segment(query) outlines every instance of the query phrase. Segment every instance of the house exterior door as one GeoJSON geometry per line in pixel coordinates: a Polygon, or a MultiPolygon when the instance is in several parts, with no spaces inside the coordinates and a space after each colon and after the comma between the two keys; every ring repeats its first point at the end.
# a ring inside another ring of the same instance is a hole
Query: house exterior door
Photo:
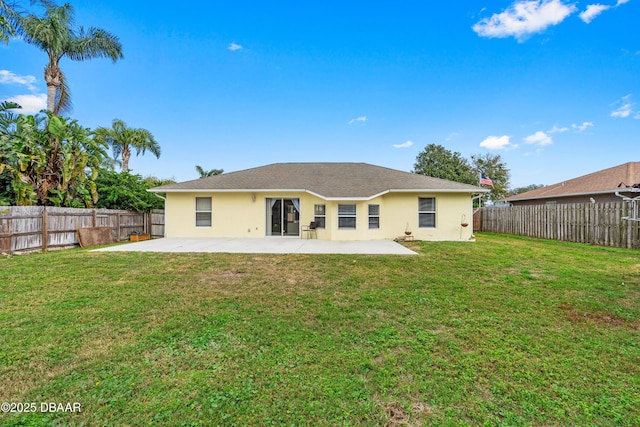
{"type": "Polygon", "coordinates": [[[279,236],[283,237],[290,236],[300,236],[300,206],[299,199],[295,198],[266,198],[266,236],[279,236]]]}

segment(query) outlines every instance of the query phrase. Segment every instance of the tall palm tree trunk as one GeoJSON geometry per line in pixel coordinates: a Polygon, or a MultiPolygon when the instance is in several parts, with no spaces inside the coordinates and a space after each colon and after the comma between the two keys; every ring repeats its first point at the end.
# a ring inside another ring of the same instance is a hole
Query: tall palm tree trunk
{"type": "Polygon", "coordinates": [[[127,172],[130,170],[129,169],[128,165],[131,153],[129,148],[127,144],[124,144],[123,148],[122,149],[122,155],[121,153],[122,159],[122,170],[123,172],[127,172]]]}
{"type": "Polygon", "coordinates": [[[63,80],[62,74],[60,69],[49,64],[45,69],[44,74],[45,81],[47,85],[47,110],[55,113],[56,107],[56,100],[59,88],[62,84],[63,80]]]}

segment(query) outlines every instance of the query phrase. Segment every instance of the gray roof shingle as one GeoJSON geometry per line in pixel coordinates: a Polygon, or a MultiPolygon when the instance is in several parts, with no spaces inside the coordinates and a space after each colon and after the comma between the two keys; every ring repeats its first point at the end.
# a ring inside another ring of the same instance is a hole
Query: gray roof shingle
{"type": "Polygon", "coordinates": [[[486,192],[485,189],[475,186],[401,171],[363,163],[277,163],[268,165],[154,188],[148,191],[156,192],[223,191],[293,190],[307,191],[325,198],[369,198],[388,191],[463,192],[473,193],[486,192]]]}

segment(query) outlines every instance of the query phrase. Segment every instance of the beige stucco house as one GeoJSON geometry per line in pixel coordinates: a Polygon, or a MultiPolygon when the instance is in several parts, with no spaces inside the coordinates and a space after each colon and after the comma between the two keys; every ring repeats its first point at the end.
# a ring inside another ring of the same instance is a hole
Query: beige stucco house
{"type": "Polygon", "coordinates": [[[313,222],[317,228],[312,237],[329,240],[359,240],[392,239],[405,235],[407,228],[416,240],[469,240],[472,236],[472,195],[488,191],[479,187],[362,163],[280,163],[154,188],[148,191],[166,194],[165,211],[165,237],[240,237],[244,238],[287,237],[305,238],[310,236],[305,230],[313,222]]]}

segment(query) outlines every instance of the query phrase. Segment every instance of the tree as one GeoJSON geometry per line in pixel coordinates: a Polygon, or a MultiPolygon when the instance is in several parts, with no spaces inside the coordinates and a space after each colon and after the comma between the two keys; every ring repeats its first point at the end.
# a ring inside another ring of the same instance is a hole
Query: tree
{"type": "Polygon", "coordinates": [[[39,0],[45,9],[45,14],[41,18],[31,14],[21,20],[25,41],[36,46],[47,53],[49,60],[44,72],[44,78],[48,88],[47,99],[47,109],[55,114],[68,110],[71,106],[69,88],[65,76],[59,66],[60,60],[65,56],[74,61],[82,61],[100,57],[109,58],[114,62],[123,57],[121,44],[116,36],[102,29],[93,27],[86,29],[80,27],[77,31],[74,27],[74,13],[73,8],[69,3],[59,6],[48,0],[39,0]]]}
{"type": "Polygon", "coordinates": [[[201,167],[202,166],[196,165],[195,167],[196,171],[200,174],[200,178],[203,178],[222,174],[225,171],[222,169],[216,169],[206,170],[201,167]]]}
{"type": "Polygon", "coordinates": [[[416,158],[414,166],[413,173],[464,183],[478,185],[478,179],[468,161],[458,152],[452,152],[441,145],[429,144],[425,148],[416,158]]]}
{"type": "Polygon", "coordinates": [[[0,105],[0,206],[14,204],[15,196],[12,180],[9,168],[12,167],[6,163],[13,158],[11,150],[11,145],[7,135],[16,119],[17,115],[11,112],[12,109],[21,109],[20,105],[10,102],[2,102],[0,105]]]}
{"type": "Polygon", "coordinates": [[[20,24],[21,16],[16,10],[14,5],[3,0],[0,0],[0,42],[8,43],[11,36],[16,36],[20,31],[20,24]]]}
{"type": "MultiPolygon", "coordinates": [[[[11,204],[20,205],[29,205],[36,204],[38,200],[36,189],[38,176],[43,177],[44,166],[47,162],[46,153],[47,140],[45,119],[42,115],[32,116],[18,115],[5,110],[2,113],[0,133],[0,174],[4,174],[5,180],[9,180],[9,189],[6,193],[11,200],[11,204]]],[[[13,105],[3,104],[3,106],[13,107],[13,105]]]]}
{"type": "Polygon", "coordinates": [[[131,154],[131,149],[136,149],[136,155],[143,154],[148,150],[158,158],[161,154],[161,150],[153,135],[148,130],[140,128],[129,128],[123,120],[113,119],[112,128],[100,127],[95,130],[96,138],[112,147],[114,158],[116,161],[121,156],[122,164],[122,172],[129,172],[129,162],[131,154]]]}
{"type": "Polygon", "coordinates": [[[533,184],[523,187],[517,187],[509,190],[507,195],[510,196],[521,194],[530,191],[540,188],[544,187],[544,185],[540,184],[533,184]]]}
{"type": "Polygon", "coordinates": [[[101,169],[96,180],[97,189],[99,197],[96,207],[100,208],[133,210],[139,212],[147,212],[152,209],[164,209],[164,201],[153,193],[146,191],[149,189],[167,183],[171,183],[167,180],[160,180],[156,178],[150,177],[144,179],[139,175],[135,175],[124,171],[119,173],[108,169],[101,169]]]}
{"type": "Polygon", "coordinates": [[[502,200],[508,195],[508,191],[510,176],[510,172],[500,155],[495,155],[490,153],[486,153],[481,155],[471,155],[472,167],[475,173],[476,185],[479,181],[479,177],[481,173],[492,179],[493,185],[489,194],[482,195],[484,200],[490,200],[494,202],[502,200]]]}
{"type": "Polygon", "coordinates": [[[36,115],[19,115],[3,113],[0,105],[0,173],[5,181],[9,180],[11,188],[9,192],[13,203],[19,205],[49,205],[75,207],[92,207],[97,200],[95,181],[98,169],[107,155],[106,147],[90,136],[90,130],[79,125],[77,121],[54,115],[50,112],[36,115]]]}

